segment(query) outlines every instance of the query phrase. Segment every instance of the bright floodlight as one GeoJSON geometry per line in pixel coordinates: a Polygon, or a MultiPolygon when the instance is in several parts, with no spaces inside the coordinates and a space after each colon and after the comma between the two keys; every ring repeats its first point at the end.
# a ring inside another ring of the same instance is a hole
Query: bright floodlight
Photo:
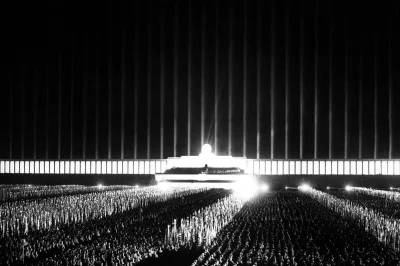
{"type": "Polygon", "coordinates": [[[328,190],[331,188],[328,186],[327,189],[328,190]]]}
{"type": "Polygon", "coordinates": [[[202,147],[202,153],[207,154],[211,154],[212,150],[212,148],[210,144],[204,144],[202,147]]]}
{"type": "Polygon", "coordinates": [[[261,190],[264,191],[264,192],[269,190],[269,186],[267,184],[263,184],[261,187],[261,190]]]}
{"type": "Polygon", "coordinates": [[[300,189],[307,190],[311,189],[311,186],[307,184],[302,184],[302,185],[297,188],[300,189]]]}
{"type": "Polygon", "coordinates": [[[258,189],[257,185],[253,182],[249,181],[244,182],[242,181],[236,183],[233,188],[235,193],[235,194],[244,199],[247,200],[254,196],[257,193],[258,189]]]}
{"type": "Polygon", "coordinates": [[[288,189],[287,185],[286,187],[285,185],[285,189],[288,189]]]}
{"type": "Polygon", "coordinates": [[[212,148],[210,144],[204,144],[202,147],[201,151],[200,156],[211,156],[213,155],[212,151],[212,148]]]}
{"type": "Polygon", "coordinates": [[[347,191],[350,191],[354,188],[352,186],[348,185],[345,187],[346,192],[347,191]]]}
{"type": "Polygon", "coordinates": [[[134,186],[137,188],[139,188],[139,185],[134,186]]]}
{"type": "Polygon", "coordinates": [[[390,190],[393,190],[393,187],[390,187],[390,190]]]}
{"type": "Polygon", "coordinates": [[[103,186],[100,182],[97,186],[99,189],[103,188],[103,186]]]}

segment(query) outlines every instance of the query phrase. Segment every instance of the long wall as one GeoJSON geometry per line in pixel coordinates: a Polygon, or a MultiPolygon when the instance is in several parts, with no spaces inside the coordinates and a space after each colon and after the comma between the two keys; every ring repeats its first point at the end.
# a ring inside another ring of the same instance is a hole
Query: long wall
{"type": "MultiPolygon", "coordinates": [[[[263,175],[342,175],[400,175],[400,160],[266,160],[242,159],[246,174],[263,175]]],[[[109,174],[151,174],[162,173],[170,167],[167,159],[160,159],[158,160],[96,160],[74,161],[56,161],[52,160],[22,161],[0,161],[0,174],[109,174]]]]}

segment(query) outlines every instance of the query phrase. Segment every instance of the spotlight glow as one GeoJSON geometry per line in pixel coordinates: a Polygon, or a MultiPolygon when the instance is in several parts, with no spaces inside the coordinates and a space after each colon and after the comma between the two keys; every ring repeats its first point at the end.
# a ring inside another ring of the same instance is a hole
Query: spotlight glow
{"type": "Polygon", "coordinates": [[[390,187],[390,190],[393,190],[393,187],[390,187]]]}
{"type": "Polygon", "coordinates": [[[328,185],[327,190],[330,190],[330,187],[328,185]]]}
{"type": "Polygon", "coordinates": [[[262,184],[261,186],[261,190],[265,192],[269,190],[269,186],[266,184],[262,184]]]}
{"type": "Polygon", "coordinates": [[[346,191],[350,191],[353,190],[353,187],[349,185],[348,184],[345,188],[346,191]]]}
{"type": "Polygon", "coordinates": [[[311,186],[307,184],[303,184],[299,186],[298,189],[307,190],[311,189],[311,186]]]}
{"type": "Polygon", "coordinates": [[[139,188],[139,185],[135,185],[135,188],[139,188]]]}
{"type": "Polygon", "coordinates": [[[202,153],[209,154],[211,153],[212,149],[211,145],[209,144],[204,144],[202,147],[202,153]]]}
{"type": "Polygon", "coordinates": [[[212,152],[212,148],[210,144],[204,144],[201,149],[201,153],[198,155],[204,157],[209,157],[215,155],[212,152]]]}
{"type": "Polygon", "coordinates": [[[100,183],[97,185],[98,189],[102,189],[103,187],[104,186],[100,183]]]}
{"type": "Polygon", "coordinates": [[[287,185],[286,187],[285,185],[285,189],[288,189],[287,185]]]}
{"type": "Polygon", "coordinates": [[[246,182],[237,182],[233,187],[234,193],[240,197],[247,200],[256,195],[258,191],[258,189],[257,184],[253,181],[248,181],[246,182]]]}

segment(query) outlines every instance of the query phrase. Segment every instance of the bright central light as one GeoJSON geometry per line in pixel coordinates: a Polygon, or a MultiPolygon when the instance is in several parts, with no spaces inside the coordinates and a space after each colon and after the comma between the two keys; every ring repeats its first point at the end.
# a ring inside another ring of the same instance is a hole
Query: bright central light
{"type": "Polygon", "coordinates": [[[261,190],[264,191],[264,192],[269,190],[269,186],[267,184],[263,184],[261,187],[261,190]]]}
{"type": "Polygon", "coordinates": [[[252,181],[242,181],[236,183],[233,188],[236,195],[237,195],[242,198],[247,200],[256,195],[258,191],[258,188],[256,183],[252,181]]]}
{"type": "Polygon", "coordinates": [[[103,187],[103,185],[101,183],[96,186],[100,189],[104,188],[103,187]]]}
{"type": "Polygon", "coordinates": [[[202,153],[207,154],[211,154],[212,150],[212,148],[210,144],[204,144],[202,147],[202,153]]]}
{"type": "Polygon", "coordinates": [[[201,153],[198,155],[203,156],[211,156],[213,155],[212,150],[212,148],[210,144],[205,144],[202,146],[201,153]]]}
{"type": "Polygon", "coordinates": [[[302,184],[302,185],[297,188],[300,189],[307,190],[311,189],[311,186],[307,184],[302,184]]]}
{"type": "Polygon", "coordinates": [[[348,184],[345,188],[346,191],[350,191],[353,190],[353,187],[349,185],[348,184]]]}

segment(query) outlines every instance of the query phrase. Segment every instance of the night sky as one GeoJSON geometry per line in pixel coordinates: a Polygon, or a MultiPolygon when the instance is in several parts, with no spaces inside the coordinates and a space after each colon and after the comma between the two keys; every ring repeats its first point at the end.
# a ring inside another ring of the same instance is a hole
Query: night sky
{"type": "Polygon", "coordinates": [[[263,159],[276,158],[400,158],[400,77],[399,26],[400,4],[396,1],[324,1],[320,0],[278,1],[228,1],[224,0],[206,1],[113,1],[81,2],[53,0],[46,3],[13,1],[10,5],[2,7],[2,66],[0,109],[2,116],[0,131],[0,159],[103,159],[162,158],[199,154],[202,143],[210,143],[218,155],[229,155],[263,159]]]}

